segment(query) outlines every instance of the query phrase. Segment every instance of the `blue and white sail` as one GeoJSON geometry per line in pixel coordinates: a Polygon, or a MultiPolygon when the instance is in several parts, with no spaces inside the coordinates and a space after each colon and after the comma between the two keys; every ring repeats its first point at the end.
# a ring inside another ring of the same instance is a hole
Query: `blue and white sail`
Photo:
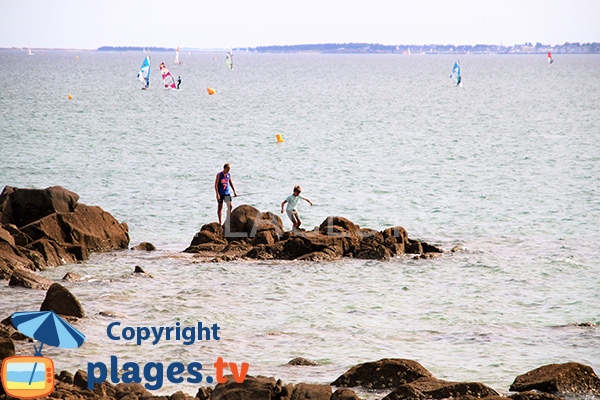
{"type": "Polygon", "coordinates": [[[149,57],[145,57],[145,59],[140,69],[138,74],[138,78],[144,83],[144,88],[148,88],[149,86],[150,65],[149,61],[149,57]]]}
{"type": "Polygon", "coordinates": [[[460,64],[457,60],[454,64],[450,78],[456,81],[456,85],[459,86],[461,83],[461,75],[460,64]]]}

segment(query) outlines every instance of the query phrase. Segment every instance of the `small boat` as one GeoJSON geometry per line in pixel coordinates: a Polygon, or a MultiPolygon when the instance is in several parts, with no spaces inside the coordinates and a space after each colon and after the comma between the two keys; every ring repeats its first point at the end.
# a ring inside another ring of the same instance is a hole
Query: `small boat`
{"type": "Polygon", "coordinates": [[[231,71],[233,68],[233,57],[232,48],[228,54],[227,53],[226,60],[226,64],[229,68],[231,71]]]}
{"type": "Polygon", "coordinates": [[[179,47],[177,47],[175,60],[175,64],[182,64],[184,63],[179,60],[179,47]]]}
{"type": "Polygon", "coordinates": [[[144,87],[141,88],[146,91],[149,87],[149,83],[150,67],[149,58],[150,57],[146,56],[142,65],[137,75],[140,80],[144,83],[144,87]]]}
{"type": "Polygon", "coordinates": [[[32,47],[28,46],[28,55],[33,56],[34,54],[33,52],[32,54],[31,48],[32,47]]]}
{"type": "Polygon", "coordinates": [[[553,62],[552,55],[551,57],[551,52],[548,52],[547,55],[547,60],[549,64],[552,64],[553,62]]]}
{"type": "Polygon", "coordinates": [[[163,62],[160,65],[160,70],[162,75],[163,81],[165,88],[170,88],[175,89],[176,87],[175,81],[173,77],[163,62]]]}
{"type": "Polygon", "coordinates": [[[450,78],[456,81],[456,86],[461,86],[462,77],[461,76],[460,64],[457,60],[454,64],[450,78]]]}

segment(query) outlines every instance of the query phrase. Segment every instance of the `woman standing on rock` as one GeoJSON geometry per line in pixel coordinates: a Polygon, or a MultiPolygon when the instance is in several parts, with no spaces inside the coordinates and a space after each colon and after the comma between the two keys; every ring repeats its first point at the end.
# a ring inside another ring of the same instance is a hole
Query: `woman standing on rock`
{"type": "Polygon", "coordinates": [[[216,195],[218,203],[218,208],[217,212],[220,226],[222,223],[222,215],[223,201],[227,202],[228,209],[227,212],[227,217],[229,217],[231,213],[232,209],[232,203],[230,191],[230,185],[233,190],[235,198],[237,195],[235,188],[231,179],[230,170],[230,163],[225,163],[223,169],[223,171],[218,173],[216,177],[215,186],[216,195]]]}

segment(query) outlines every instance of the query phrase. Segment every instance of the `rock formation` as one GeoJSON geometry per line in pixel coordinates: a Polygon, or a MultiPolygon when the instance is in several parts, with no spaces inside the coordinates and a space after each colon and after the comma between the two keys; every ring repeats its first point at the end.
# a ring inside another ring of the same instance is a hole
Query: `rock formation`
{"type": "Polygon", "coordinates": [[[242,205],[235,208],[223,226],[213,223],[204,225],[194,237],[190,245],[184,252],[197,253],[201,256],[214,257],[216,261],[229,260],[236,257],[265,260],[270,259],[317,261],[333,260],[345,257],[385,260],[400,254],[414,254],[425,259],[441,254],[444,250],[426,243],[410,239],[403,227],[388,228],[380,232],[369,228],[362,228],[345,218],[336,216],[326,218],[320,226],[311,231],[285,232],[280,218],[271,212],[263,213],[250,205],[242,205]]]}
{"type": "Polygon", "coordinates": [[[90,252],[127,248],[129,243],[128,226],[124,223],[120,223],[111,215],[98,207],[78,204],[78,195],[59,186],[42,189],[22,189],[6,186],[0,195],[0,279],[9,279],[16,268],[34,271],[42,270],[48,267],[80,261],[87,259],[90,252]]]}

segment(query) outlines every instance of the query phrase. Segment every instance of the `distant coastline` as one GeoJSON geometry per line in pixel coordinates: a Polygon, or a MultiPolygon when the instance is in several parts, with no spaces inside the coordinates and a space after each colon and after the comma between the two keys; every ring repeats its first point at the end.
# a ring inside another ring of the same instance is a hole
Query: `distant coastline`
{"type": "Polygon", "coordinates": [[[526,43],[509,46],[480,44],[474,45],[441,45],[437,44],[421,45],[386,45],[367,43],[321,44],[288,45],[276,46],[262,46],[250,48],[237,48],[233,50],[266,53],[324,53],[333,54],[338,53],[361,54],[461,54],[541,54],[549,52],[557,54],[600,54],[600,43],[596,42],[583,44],[567,42],[561,45],[551,45],[526,43]]]}
{"type": "MultiPolygon", "coordinates": [[[[550,45],[539,43],[534,44],[528,42],[523,44],[507,45],[490,45],[486,44],[466,45],[438,44],[416,45],[385,45],[374,43],[334,43],[262,46],[252,47],[234,47],[233,51],[240,52],[271,53],[306,53],[329,54],[402,54],[406,55],[417,54],[543,54],[549,52],[556,54],[600,54],[600,42],[585,43],[573,42],[566,42],[560,45],[550,45]]],[[[80,51],[125,52],[133,51],[138,52],[175,52],[176,48],[150,46],[151,47],[133,46],[103,46],[95,49],[31,48],[38,51],[47,50],[80,51]]],[[[179,51],[186,52],[213,52],[228,51],[228,49],[220,48],[210,48],[205,49],[182,47],[179,51]]],[[[0,48],[2,50],[27,50],[27,48],[11,47],[13,48],[0,48]]]]}

